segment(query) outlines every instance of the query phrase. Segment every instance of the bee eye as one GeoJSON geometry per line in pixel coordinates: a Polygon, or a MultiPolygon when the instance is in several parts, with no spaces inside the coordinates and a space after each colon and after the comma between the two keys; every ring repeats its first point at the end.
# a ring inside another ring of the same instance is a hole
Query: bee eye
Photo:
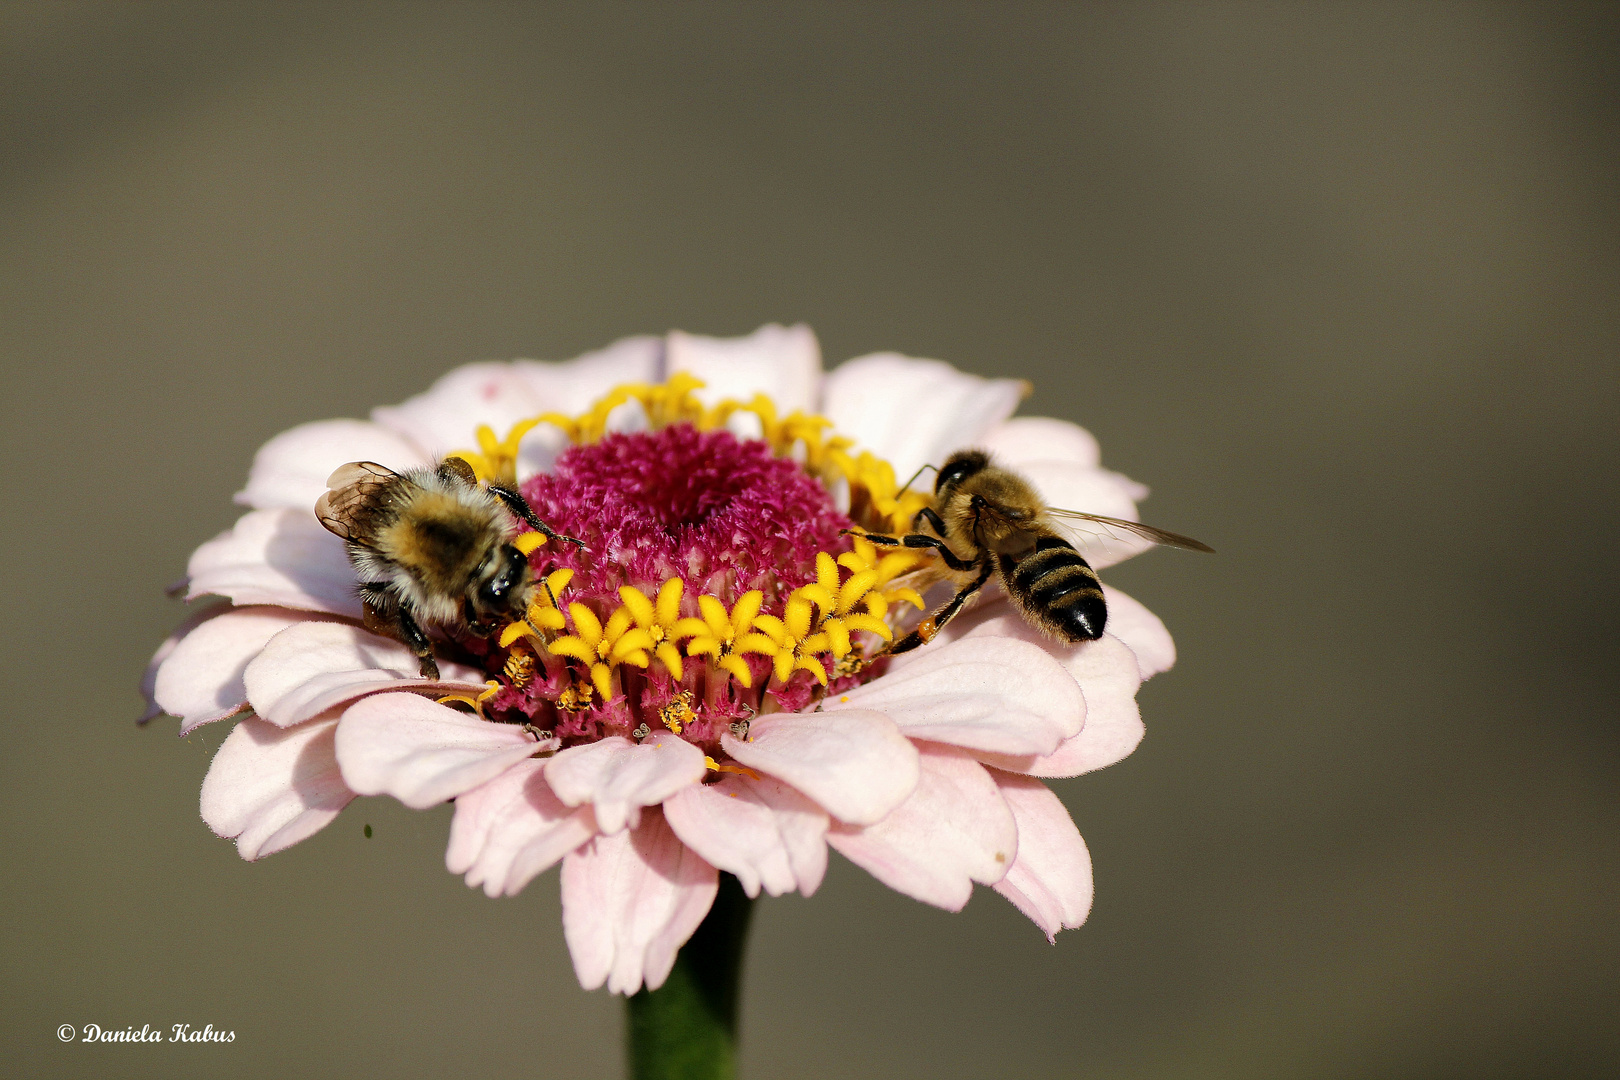
{"type": "Polygon", "coordinates": [[[478,589],[478,597],[481,605],[486,609],[500,607],[511,587],[511,581],[503,570],[503,573],[483,582],[478,589]]]}
{"type": "Polygon", "coordinates": [[[508,596],[520,580],[526,561],[519,551],[509,546],[501,551],[499,569],[479,585],[477,592],[479,602],[486,609],[503,607],[508,596]]]}
{"type": "Polygon", "coordinates": [[[971,471],[964,465],[949,467],[939,473],[935,488],[936,494],[960,482],[971,471]]]}

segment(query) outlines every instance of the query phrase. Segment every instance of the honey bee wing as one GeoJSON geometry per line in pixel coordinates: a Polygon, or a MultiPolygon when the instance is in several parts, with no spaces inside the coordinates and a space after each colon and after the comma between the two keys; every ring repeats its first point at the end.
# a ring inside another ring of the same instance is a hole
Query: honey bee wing
{"type": "Polygon", "coordinates": [[[1116,528],[1159,545],[1207,553],[1214,553],[1214,549],[1194,539],[1133,521],[1055,508],[1046,508],[1050,516],[1067,519],[1095,522],[1107,529],[1116,528]]]}
{"type": "Polygon", "coordinates": [[[317,501],[314,508],[315,514],[325,528],[342,539],[356,543],[365,543],[369,532],[366,523],[379,490],[402,479],[398,474],[374,462],[352,462],[339,467],[328,479],[329,488],[317,501]]]}

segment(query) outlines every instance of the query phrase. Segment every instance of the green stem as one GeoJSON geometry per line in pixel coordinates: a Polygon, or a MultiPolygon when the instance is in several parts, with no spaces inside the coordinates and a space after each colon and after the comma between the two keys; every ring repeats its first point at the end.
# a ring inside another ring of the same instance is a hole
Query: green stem
{"type": "Polygon", "coordinates": [[[627,998],[627,1045],[631,1080],[732,1080],[736,1074],[736,1027],[742,955],[753,903],[734,876],[721,873],[717,897],[707,917],[679,953],[669,977],[658,990],[640,992],[627,998]]]}

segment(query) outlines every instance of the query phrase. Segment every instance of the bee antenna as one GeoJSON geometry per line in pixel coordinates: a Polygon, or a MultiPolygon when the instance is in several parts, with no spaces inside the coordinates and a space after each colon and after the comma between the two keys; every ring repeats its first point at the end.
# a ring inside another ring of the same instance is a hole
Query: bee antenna
{"type": "Polygon", "coordinates": [[[926,471],[931,469],[938,473],[938,467],[924,463],[899,490],[903,492],[909,489],[914,482],[926,471]]]}

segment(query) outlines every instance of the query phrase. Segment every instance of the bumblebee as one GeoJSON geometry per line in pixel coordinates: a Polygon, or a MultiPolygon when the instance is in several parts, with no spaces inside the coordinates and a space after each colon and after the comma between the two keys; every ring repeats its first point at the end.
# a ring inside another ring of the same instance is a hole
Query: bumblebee
{"type": "Polygon", "coordinates": [[[1195,540],[1131,521],[1047,507],[1027,479],[997,464],[981,449],[955,452],[938,470],[933,506],[923,508],[914,519],[913,529],[925,522],[932,532],[915,532],[900,537],[864,534],[876,545],[935,550],[947,571],[939,576],[957,579],[961,588],[944,606],[878,655],[902,654],[930,641],[994,575],[998,577],[1011,601],[1027,621],[1052,637],[1075,644],[1102,636],[1107,620],[1106,602],[1097,573],[1053,525],[1053,517],[1098,523],[1106,529],[1118,529],[1162,545],[1212,553],[1213,549],[1195,540]]]}
{"type": "Polygon", "coordinates": [[[500,626],[524,617],[536,582],[527,558],[513,543],[522,521],[550,539],[584,546],[580,540],[558,534],[539,518],[517,490],[497,484],[481,485],[468,462],[448,456],[435,467],[395,472],[371,461],[341,465],[327,481],[329,490],[316,502],[315,513],[323,526],[346,542],[349,559],[357,572],[366,628],[401,640],[419,659],[421,676],[438,679],[438,665],[421,622],[460,628],[486,638],[500,626]]]}

